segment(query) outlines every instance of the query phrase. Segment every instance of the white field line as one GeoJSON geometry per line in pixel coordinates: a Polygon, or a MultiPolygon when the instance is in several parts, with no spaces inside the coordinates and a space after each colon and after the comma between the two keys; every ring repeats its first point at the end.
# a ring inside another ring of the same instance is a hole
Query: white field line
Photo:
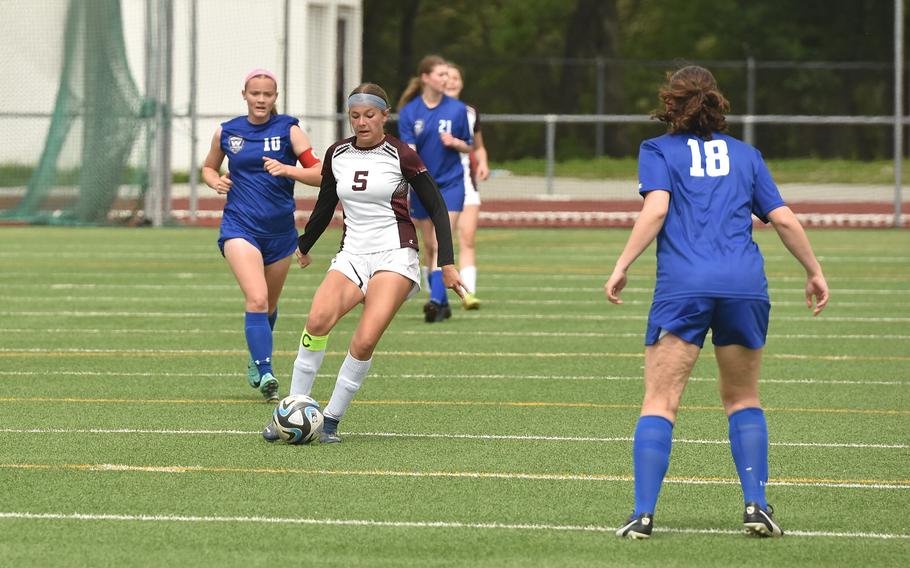
{"type": "MultiPolygon", "coordinates": [[[[562,442],[618,443],[633,442],[633,437],[550,436],[518,435],[493,435],[385,432],[351,432],[345,431],[345,435],[354,436],[389,438],[404,438],[503,441],[562,442]]],[[[163,435],[229,435],[260,436],[260,431],[188,429],[131,429],[127,428],[113,429],[96,428],[86,429],[36,428],[29,429],[15,428],[0,428],[0,433],[19,434],[140,434],[163,435]]],[[[851,449],[909,449],[910,445],[896,444],[789,442],[777,442],[771,441],[770,446],[851,449]]],[[[720,445],[730,445],[728,440],[676,439],[672,443],[679,444],[720,445]]]]}
{"type": "MultiPolygon", "coordinates": [[[[645,356],[640,352],[520,352],[482,351],[396,351],[377,351],[378,355],[392,357],[496,357],[519,358],[614,358],[639,359],[645,356]]],[[[0,354],[11,353],[110,355],[122,354],[144,356],[169,355],[246,355],[249,351],[240,349],[172,349],[68,348],[0,348],[0,354]]],[[[767,353],[762,356],[766,359],[828,361],[883,361],[906,362],[910,361],[910,355],[815,355],[784,353],[767,353]]],[[[275,350],[273,354],[281,356],[295,356],[297,351],[275,350]]],[[[329,355],[345,355],[344,351],[325,352],[329,355]]]]}
{"type": "MultiPolygon", "coordinates": [[[[23,302],[33,305],[39,302],[50,303],[65,302],[71,304],[75,302],[86,302],[94,304],[100,302],[118,302],[129,301],[133,306],[153,304],[175,305],[174,299],[170,297],[124,296],[102,296],[94,295],[72,296],[32,296],[9,295],[0,297],[0,302],[23,302]]],[[[605,298],[596,298],[587,299],[485,299],[485,305],[495,306],[504,305],[555,306],[607,306],[605,298]]],[[[204,298],[188,297],[184,299],[198,308],[213,305],[239,305],[239,298],[233,297],[208,297],[204,298]]],[[[840,301],[836,303],[839,308],[872,307],[882,307],[882,301],[854,302],[840,301]]],[[[291,297],[280,300],[282,305],[290,304],[308,306],[312,301],[308,298],[297,298],[291,297]]],[[[779,307],[805,307],[805,301],[776,300],[773,305],[779,307]]],[[[634,300],[624,299],[624,305],[651,305],[651,300],[634,300]]],[[[888,312],[894,314],[894,305],[888,312]]]]}
{"type": "MultiPolygon", "coordinates": [[[[43,275],[45,284],[39,284],[46,287],[46,282],[52,278],[85,278],[90,281],[86,283],[58,283],[64,286],[75,285],[106,286],[105,282],[115,275],[120,279],[134,278],[138,281],[138,285],[148,285],[153,286],[157,284],[141,284],[151,278],[159,278],[168,282],[178,281],[182,284],[193,281],[210,282],[213,278],[224,277],[224,282],[231,282],[229,268],[225,265],[225,271],[221,276],[217,273],[185,271],[162,274],[150,274],[146,272],[133,272],[125,270],[118,270],[114,273],[93,271],[56,271],[43,275]]],[[[0,279],[10,278],[17,281],[24,277],[35,277],[35,271],[11,271],[0,271],[0,279]]],[[[325,274],[323,270],[311,272],[304,271],[295,273],[294,280],[300,279],[321,281],[325,274]]],[[[131,284],[117,284],[111,283],[112,286],[131,286],[131,284]]],[[[224,285],[230,288],[237,289],[237,284],[224,285]]],[[[23,286],[14,282],[10,285],[23,286]]],[[[163,284],[169,286],[178,284],[163,284]]]]}
{"type": "MultiPolygon", "coordinates": [[[[175,335],[217,334],[235,335],[239,333],[237,329],[208,328],[160,329],[144,329],[140,328],[124,329],[78,328],[8,328],[0,327],[0,333],[13,333],[24,334],[29,333],[98,334],[125,335],[135,334],[142,335],[148,334],[175,335]]],[[[521,332],[484,330],[479,332],[482,336],[515,337],[566,337],[609,338],[643,338],[643,332],[626,332],[620,333],[598,332],[549,332],[529,331],[521,332]]],[[[905,340],[910,339],[910,335],[892,334],[771,334],[768,339],[830,339],[905,340]]],[[[464,337],[464,332],[451,330],[430,329],[426,330],[398,330],[394,334],[424,336],[455,336],[464,337]]],[[[274,330],[273,335],[300,335],[300,330],[274,330]]]]}
{"type": "MultiPolygon", "coordinates": [[[[177,262],[184,260],[211,260],[215,256],[210,252],[198,252],[164,251],[144,251],[138,250],[117,252],[113,251],[86,250],[80,247],[79,249],[68,250],[60,256],[67,260],[81,259],[90,261],[97,259],[109,260],[111,259],[132,260],[139,258],[150,260],[171,260],[177,262]]],[[[13,259],[34,259],[35,251],[31,249],[17,251],[0,251],[0,258],[13,259]]]]}
{"type": "MultiPolygon", "coordinates": [[[[328,469],[314,468],[295,468],[203,466],[141,466],[125,464],[40,464],[0,463],[0,469],[23,470],[62,470],[96,472],[158,473],[190,474],[194,473],[221,474],[255,474],[331,476],[423,478],[430,479],[484,479],[533,481],[630,482],[635,481],[630,475],[509,472],[446,471],[328,469]]],[[[767,486],[782,486],[806,488],[813,487],[888,490],[910,490],[910,480],[873,480],[797,478],[782,478],[767,482],[767,486]]],[[[670,477],[665,478],[664,483],[687,485],[740,485],[739,479],[719,477],[670,477]]]]}
{"type": "MultiPolygon", "coordinates": [[[[596,289],[600,290],[610,274],[594,275],[588,272],[576,273],[563,271],[557,274],[550,272],[540,272],[535,274],[535,280],[541,280],[577,283],[590,280],[596,289]]],[[[56,271],[44,277],[70,277],[89,278],[94,282],[86,283],[62,283],[50,285],[69,286],[132,286],[132,284],[107,284],[95,282],[111,279],[111,273],[86,271],[74,272],[56,271]]],[[[844,282],[892,282],[907,283],[907,276],[881,275],[868,275],[866,276],[833,276],[828,279],[829,285],[844,282]]],[[[181,284],[137,284],[137,286],[178,286],[191,280],[206,282],[212,280],[212,272],[193,272],[185,271],[166,275],[166,278],[181,280],[181,284]]],[[[485,268],[481,266],[483,280],[526,280],[527,271],[516,272],[500,268],[485,268]]],[[[770,281],[804,283],[805,277],[769,272],[770,281]]],[[[325,273],[321,271],[305,272],[295,272],[293,280],[312,280],[321,281],[325,273]]],[[[35,272],[23,271],[1,271],[0,280],[7,278],[17,280],[23,277],[33,277],[35,272]]],[[[150,275],[146,272],[119,271],[115,274],[119,277],[134,277],[141,282],[147,280],[150,275]]],[[[220,285],[204,285],[223,287],[227,289],[237,289],[235,283],[220,285]]],[[[8,286],[23,287],[30,287],[30,285],[13,282],[8,286]]],[[[519,289],[538,288],[531,286],[515,286],[519,289]]],[[[40,284],[37,286],[46,286],[49,284],[40,284]]],[[[653,264],[649,270],[653,270],[653,264]]]]}
{"type": "MultiPolygon", "coordinates": [[[[187,319],[226,317],[237,319],[238,311],[226,312],[143,312],[121,311],[30,311],[0,310],[0,316],[15,317],[133,317],[187,319]]],[[[564,320],[568,319],[590,321],[647,321],[647,314],[638,315],[554,314],[495,314],[496,319],[525,320],[564,320]]],[[[773,316],[774,321],[827,322],[910,323],[910,317],[867,317],[833,316],[823,315],[814,318],[810,316],[773,316]]],[[[298,320],[307,318],[307,314],[293,314],[282,313],[280,318],[298,320]]]]}
{"type": "MultiPolygon", "coordinates": [[[[164,249],[160,246],[134,242],[112,243],[105,243],[104,250],[110,252],[130,252],[134,254],[142,254],[146,252],[201,253],[213,253],[214,249],[212,243],[204,244],[184,243],[164,249]]],[[[51,245],[36,243],[29,245],[29,250],[35,253],[58,254],[62,252],[84,252],[84,245],[63,242],[51,245]]],[[[826,247],[830,254],[849,257],[860,256],[868,252],[867,248],[862,246],[839,245],[826,247]]],[[[601,251],[608,245],[597,243],[589,243],[587,244],[573,244],[572,247],[580,251],[589,251],[593,254],[601,251]]],[[[538,248],[542,251],[563,251],[566,245],[562,244],[543,244],[538,248]]],[[[621,247],[623,242],[618,241],[608,246],[621,247]]],[[[487,242],[494,244],[499,240],[491,237],[487,242]]],[[[896,250],[900,248],[898,243],[892,243],[896,250]]],[[[781,255],[785,258],[791,258],[785,255],[781,255]]]]}
{"type": "MultiPolygon", "coordinates": [[[[127,348],[5,348],[0,348],[0,353],[19,354],[27,353],[61,355],[130,355],[145,356],[168,355],[191,355],[208,356],[215,355],[238,356],[248,354],[248,350],[234,349],[149,349],[127,348]]],[[[475,351],[376,351],[379,356],[428,357],[495,357],[524,358],[643,358],[644,354],[640,352],[521,352],[475,351]]],[[[777,353],[763,354],[764,359],[847,361],[892,361],[899,362],[910,361],[910,356],[842,355],[816,355],[777,353]]],[[[274,350],[272,355],[281,356],[295,356],[297,351],[274,350]]],[[[326,355],[342,355],[347,352],[326,352],[326,355]]]]}
{"type": "MultiPolygon", "coordinates": [[[[607,322],[619,320],[628,320],[643,321],[647,320],[647,315],[609,315],[587,314],[496,314],[496,319],[527,320],[558,320],[563,321],[567,319],[591,321],[603,321],[607,322]]],[[[910,317],[864,317],[836,316],[822,315],[817,317],[807,316],[787,316],[775,315],[773,321],[824,322],[857,322],[880,323],[901,323],[910,322],[910,317]]]]}
{"type": "MultiPolygon", "coordinates": [[[[372,373],[369,378],[378,379],[477,380],[513,380],[570,381],[623,381],[640,382],[644,379],[640,376],[578,375],[516,375],[494,374],[420,374],[404,373],[396,374],[372,373]]],[[[52,374],[45,371],[23,371],[0,371],[0,376],[83,377],[130,377],[153,378],[224,378],[237,379],[237,373],[159,372],[70,371],[56,369],[52,374]]],[[[761,378],[762,383],[814,385],[855,385],[910,386],[910,382],[878,379],[853,380],[845,379],[797,378],[787,379],[761,378]]],[[[689,382],[707,382],[714,383],[719,379],[712,377],[690,377],[689,382]]],[[[325,373],[319,377],[329,377],[325,373]]]]}
{"type": "MultiPolygon", "coordinates": [[[[581,300],[569,300],[565,299],[551,300],[529,299],[491,299],[484,297],[484,304],[493,306],[504,305],[557,306],[561,305],[572,306],[606,306],[604,297],[581,300]]],[[[839,308],[872,307],[883,307],[882,301],[855,302],[837,301],[835,305],[839,308]]],[[[773,300],[772,305],[776,307],[806,307],[805,301],[773,300]]],[[[650,298],[641,300],[630,300],[624,297],[623,303],[627,305],[643,305],[650,306],[652,302],[650,298]]],[[[36,297],[35,300],[56,301],[58,298],[36,297]]],[[[894,313],[895,306],[889,306],[890,310],[885,313],[894,313]]],[[[110,297],[111,302],[124,299],[122,298],[110,297]]],[[[19,298],[13,296],[8,299],[14,301],[19,298]]],[[[73,298],[80,300],[90,298],[73,298]]],[[[596,295],[603,295],[601,291],[596,295]]]]}
{"type": "MultiPolygon", "coordinates": [[[[588,273],[561,272],[557,274],[551,273],[534,274],[535,280],[542,280],[562,282],[571,282],[576,284],[581,281],[593,280],[594,284],[602,287],[609,275],[606,271],[602,277],[588,273]]],[[[906,283],[907,277],[888,275],[868,275],[864,276],[833,276],[828,279],[829,285],[833,283],[838,285],[843,282],[880,282],[884,281],[906,283]]],[[[485,269],[481,265],[481,275],[484,280],[515,280],[517,275],[501,268],[495,270],[485,269]]],[[[805,277],[785,274],[776,274],[771,271],[767,271],[770,280],[776,282],[805,282],[805,277]]],[[[650,264],[641,269],[653,273],[654,265],[650,264]]],[[[81,275],[85,273],[69,273],[72,274],[81,275]]],[[[54,273],[64,275],[67,273],[54,273]]]]}
{"type": "MultiPolygon", "coordinates": [[[[629,403],[617,403],[558,401],[508,401],[486,400],[367,399],[354,401],[353,404],[360,406],[386,407],[393,406],[418,407],[471,407],[475,408],[486,407],[501,409],[535,409],[546,408],[561,409],[572,408],[606,410],[639,410],[641,405],[629,403]]],[[[97,398],[69,396],[52,397],[44,396],[0,396],[0,403],[38,403],[80,404],[157,405],[171,406],[180,405],[243,405],[262,404],[254,399],[164,398],[97,398]]],[[[763,409],[768,413],[831,414],[846,414],[900,416],[910,415],[910,411],[902,408],[785,407],[778,407],[768,406],[763,409]]],[[[716,413],[723,408],[716,405],[685,405],[680,408],[686,411],[704,411],[716,413]]]]}
{"type": "MultiPolygon", "coordinates": [[[[533,258],[544,264],[569,260],[571,262],[586,262],[595,265],[611,266],[615,256],[605,253],[593,253],[589,254],[573,253],[569,259],[564,255],[560,255],[558,251],[548,255],[543,249],[535,249],[533,258]]],[[[819,255],[818,259],[822,264],[829,263],[890,264],[905,265],[910,263],[910,256],[889,256],[835,255],[819,255]]],[[[483,262],[490,264],[529,260],[530,254],[519,252],[500,253],[485,251],[481,251],[483,262]]],[[[788,255],[766,254],[763,256],[766,266],[771,263],[788,263],[794,261],[793,257],[788,255]]],[[[29,254],[26,258],[33,258],[29,254]]],[[[124,254],[124,258],[130,256],[124,254]]]]}
{"type": "MultiPolygon", "coordinates": [[[[581,337],[604,338],[644,338],[643,332],[608,333],[596,332],[542,332],[528,331],[520,332],[484,330],[478,332],[484,336],[544,337],[581,337]]],[[[770,333],[768,339],[867,339],[871,340],[894,339],[905,340],[910,339],[910,335],[894,334],[778,334],[770,333]]],[[[464,337],[464,331],[451,331],[432,329],[430,330],[403,330],[395,331],[396,334],[425,336],[430,335],[448,335],[464,337]]],[[[237,330],[223,330],[223,332],[237,334],[237,330]]],[[[98,330],[103,333],[107,330],[98,330]]],[[[282,333],[279,329],[276,333],[282,333]]]]}
{"type": "MultiPolygon", "coordinates": [[[[144,251],[130,250],[89,250],[80,248],[66,252],[63,256],[66,260],[81,259],[90,260],[99,259],[107,260],[111,259],[134,260],[138,254],[144,259],[152,260],[161,259],[179,262],[185,260],[210,260],[217,257],[217,251],[151,250],[144,251]]],[[[823,263],[827,262],[834,263],[893,264],[910,264],[910,257],[885,255],[872,256],[856,255],[819,255],[818,260],[823,263]]],[[[528,258],[528,254],[516,251],[515,253],[505,252],[485,251],[484,260],[491,263],[507,260],[523,260],[528,258]]],[[[0,258],[13,259],[33,259],[36,251],[29,248],[21,250],[0,250],[0,258]]],[[[571,256],[573,261],[607,262],[610,258],[604,253],[594,253],[588,254],[576,253],[571,256]]],[[[565,256],[558,250],[548,251],[544,249],[535,250],[535,258],[542,259],[564,260],[565,256]]],[[[784,255],[767,254],[762,256],[766,263],[789,261],[792,257],[784,255]]]]}
{"type": "MultiPolygon", "coordinates": [[[[558,273],[531,270],[527,267],[516,267],[512,268],[494,265],[482,270],[483,280],[505,280],[511,282],[517,281],[514,287],[518,289],[533,289],[538,287],[525,285],[528,274],[533,274],[535,280],[540,280],[570,283],[574,285],[587,281],[591,283],[591,287],[601,289],[609,274],[593,274],[589,271],[573,272],[568,268],[558,273]]],[[[134,272],[117,270],[116,275],[120,278],[135,278],[140,286],[178,286],[196,281],[210,287],[213,275],[211,272],[197,272],[187,271],[172,273],[165,275],[151,275],[147,272],[134,272]],[[146,283],[150,276],[160,278],[166,282],[159,284],[146,283]]],[[[56,285],[63,286],[132,286],[132,284],[105,283],[112,277],[110,272],[83,271],[75,272],[56,271],[47,275],[42,286],[56,285]],[[51,277],[68,278],[84,278],[90,281],[81,283],[65,282],[54,284],[47,283],[51,277]]],[[[842,283],[851,282],[892,282],[907,283],[907,276],[897,275],[836,276],[829,279],[829,284],[833,283],[838,286],[842,283]]],[[[771,282],[784,282],[803,283],[806,278],[796,275],[796,271],[784,273],[778,273],[768,270],[767,274],[771,282]]],[[[27,286],[18,282],[23,277],[34,277],[34,272],[9,270],[0,272],[0,280],[11,279],[10,285],[20,287],[27,286]]],[[[322,281],[325,271],[318,270],[310,272],[295,272],[293,281],[322,281]]],[[[653,281],[653,264],[643,267],[632,275],[636,278],[653,281]]],[[[217,285],[236,290],[236,285],[229,280],[226,271],[225,284],[217,285]]]]}
{"type": "MultiPolygon", "coordinates": [[[[89,290],[112,289],[141,290],[198,290],[209,291],[214,290],[239,291],[236,285],[191,284],[187,283],[167,284],[157,284],[77,283],[43,284],[12,284],[4,284],[4,289],[23,288],[30,290],[89,290]]],[[[506,292],[541,292],[559,294],[577,293],[581,294],[600,295],[604,293],[602,285],[586,287],[576,286],[503,286],[497,285],[489,288],[495,293],[506,292]]],[[[910,289],[858,288],[833,288],[831,292],[839,295],[910,295],[910,289]]],[[[773,295],[780,294],[803,295],[801,287],[772,288],[768,292],[773,295]]],[[[653,287],[628,287],[623,290],[624,294],[653,294],[653,287]]],[[[47,296],[7,296],[11,298],[47,298],[47,296]]],[[[124,299],[124,296],[112,296],[108,299],[124,299]]],[[[166,297],[164,300],[172,301],[174,299],[166,297]]]]}
{"type": "MultiPolygon", "coordinates": [[[[198,523],[254,524],[363,527],[386,528],[497,530],[520,531],[543,531],[613,533],[616,529],[612,527],[585,525],[520,524],[508,523],[468,523],[457,521],[380,521],[365,519],[336,519],[289,517],[221,516],[91,514],[81,513],[41,513],[14,511],[0,511],[0,519],[13,520],[44,520],[103,522],[198,523]]],[[[910,534],[894,533],[810,531],[787,529],[787,535],[793,537],[816,538],[839,538],[887,540],[910,539],[910,534]]],[[[717,535],[742,535],[742,531],[715,528],[705,529],[670,527],[657,527],[655,533],[717,535]]]]}

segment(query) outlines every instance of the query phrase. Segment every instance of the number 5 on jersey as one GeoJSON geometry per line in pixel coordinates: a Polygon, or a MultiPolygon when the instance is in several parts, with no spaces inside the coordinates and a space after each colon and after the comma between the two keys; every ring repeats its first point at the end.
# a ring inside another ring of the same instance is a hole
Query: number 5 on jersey
{"type": "Polygon", "coordinates": [[[353,179],[355,183],[352,185],[351,189],[354,191],[365,191],[367,184],[367,176],[370,171],[355,171],[353,179]]]}
{"type": "Polygon", "coordinates": [[[705,164],[705,168],[702,168],[702,154],[699,145],[700,140],[689,138],[687,143],[690,148],[692,157],[692,164],[690,168],[690,175],[694,177],[704,177],[706,173],[710,177],[718,177],[728,175],[730,171],[730,162],[727,146],[725,140],[712,140],[704,142],[705,164]]]}

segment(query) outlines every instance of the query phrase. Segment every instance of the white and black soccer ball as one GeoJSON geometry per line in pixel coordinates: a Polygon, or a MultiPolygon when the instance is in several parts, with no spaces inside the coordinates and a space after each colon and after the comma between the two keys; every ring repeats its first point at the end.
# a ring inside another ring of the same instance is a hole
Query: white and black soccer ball
{"type": "Polygon", "coordinates": [[[273,413],[273,422],[280,438],[290,444],[307,444],[317,437],[321,431],[323,423],[323,417],[317,401],[307,395],[289,395],[278,403],[273,413]]]}

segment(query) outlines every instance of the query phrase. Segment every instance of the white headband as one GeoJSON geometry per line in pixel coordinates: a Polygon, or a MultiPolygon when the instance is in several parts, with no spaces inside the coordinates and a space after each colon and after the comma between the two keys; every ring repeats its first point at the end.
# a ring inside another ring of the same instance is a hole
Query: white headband
{"type": "Polygon", "coordinates": [[[358,105],[366,105],[375,107],[382,111],[389,109],[388,103],[382,98],[376,95],[365,93],[355,93],[348,98],[348,108],[358,105]]]}

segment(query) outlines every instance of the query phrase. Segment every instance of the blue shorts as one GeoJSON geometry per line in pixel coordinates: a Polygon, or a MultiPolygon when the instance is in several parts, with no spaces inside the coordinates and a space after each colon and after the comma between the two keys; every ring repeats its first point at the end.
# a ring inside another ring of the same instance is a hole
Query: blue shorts
{"type": "Polygon", "coordinates": [[[738,345],[757,350],[765,345],[767,334],[770,309],[770,301],[752,299],[695,297],[653,302],[649,315],[644,345],[653,345],[661,338],[664,331],[671,333],[688,342],[702,347],[708,330],[712,329],[712,343],[717,346],[738,345]]]}
{"type": "Polygon", "coordinates": [[[280,237],[257,237],[236,229],[225,230],[223,227],[218,240],[218,246],[224,256],[224,244],[228,239],[240,238],[248,242],[258,249],[262,254],[264,266],[270,265],[293,254],[298,245],[298,235],[296,230],[280,237]]]}
{"type": "MultiPolygon", "coordinates": [[[[465,190],[463,177],[439,189],[449,212],[460,212],[464,210],[465,190]]],[[[415,192],[411,189],[409,202],[410,212],[410,216],[415,219],[429,219],[429,214],[420,201],[415,192]]]]}

